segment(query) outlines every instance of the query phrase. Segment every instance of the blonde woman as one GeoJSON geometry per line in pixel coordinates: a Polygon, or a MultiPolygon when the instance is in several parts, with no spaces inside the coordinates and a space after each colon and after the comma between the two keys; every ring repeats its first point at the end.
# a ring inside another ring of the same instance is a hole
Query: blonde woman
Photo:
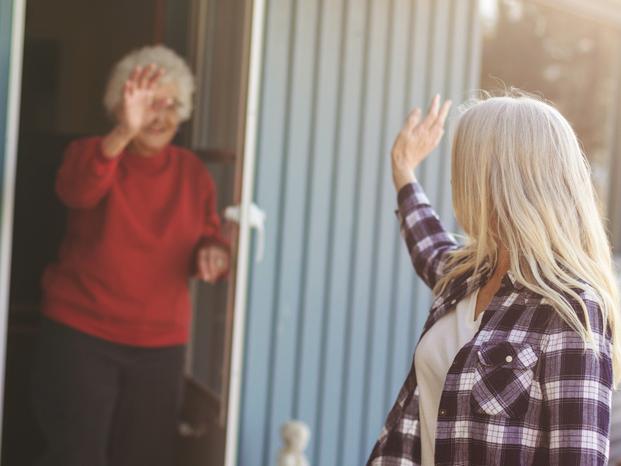
{"type": "Polygon", "coordinates": [[[573,130],[564,117],[550,105],[527,96],[492,97],[474,104],[461,115],[456,127],[452,149],[452,191],[456,217],[467,236],[462,247],[444,229],[413,172],[439,143],[450,104],[436,96],[424,120],[419,109],[413,111],[397,138],[392,151],[393,180],[397,191],[402,231],[416,271],[433,292],[435,298],[414,355],[412,367],[367,463],[371,465],[606,465],[608,460],[611,390],[620,378],[619,304],[610,251],[589,174],[589,168],[573,130]]]}

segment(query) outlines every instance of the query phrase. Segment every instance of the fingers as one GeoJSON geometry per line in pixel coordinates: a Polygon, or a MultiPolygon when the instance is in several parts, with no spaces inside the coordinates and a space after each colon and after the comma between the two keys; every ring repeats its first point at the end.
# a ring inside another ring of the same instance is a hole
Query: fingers
{"type": "Polygon", "coordinates": [[[440,108],[440,101],[441,99],[439,94],[436,94],[432,100],[432,102],[429,108],[428,113],[425,118],[422,122],[420,126],[426,129],[431,129],[435,127],[442,128],[448,115],[452,102],[451,100],[446,100],[440,108]]]}
{"type": "Polygon", "coordinates": [[[126,97],[128,97],[132,95],[134,91],[135,87],[132,81],[129,80],[125,82],[123,89],[123,95],[126,97]]]}
{"type": "Polygon", "coordinates": [[[132,71],[126,83],[132,89],[153,89],[165,72],[163,68],[159,67],[155,64],[151,64],[145,67],[141,66],[136,66],[132,71]]]}
{"type": "Polygon", "coordinates": [[[416,107],[416,108],[412,110],[408,116],[408,117],[405,124],[404,129],[406,132],[410,133],[420,121],[421,112],[420,108],[416,107]]]}
{"type": "Polygon", "coordinates": [[[215,246],[202,248],[199,252],[197,257],[198,265],[198,276],[201,280],[213,283],[229,270],[229,260],[228,253],[219,247],[215,246]]]}
{"type": "Polygon", "coordinates": [[[217,269],[214,265],[213,248],[206,248],[206,254],[205,267],[207,271],[206,280],[211,283],[215,283],[218,277],[217,269]]]}
{"type": "Polygon", "coordinates": [[[436,94],[432,100],[432,102],[430,106],[428,114],[434,116],[432,117],[437,118],[439,108],[440,96],[439,94],[436,94]]]}
{"type": "Polygon", "coordinates": [[[222,249],[218,247],[213,247],[211,255],[212,265],[212,269],[215,273],[218,278],[222,275],[228,270],[229,266],[229,262],[228,253],[222,249]]]}
{"type": "Polygon", "coordinates": [[[428,128],[433,125],[437,118],[438,114],[440,98],[439,94],[436,94],[432,100],[432,101],[427,114],[425,118],[421,124],[423,127],[428,128]]]}
{"type": "Polygon", "coordinates": [[[153,72],[149,78],[148,77],[147,86],[150,89],[154,87],[158,82],[161,77],[164,73],[164,69],[163,68],[155,67],[153,72]]]}
{"type": "Polygon", "coordinates": [[[435,123],[433,124],[443,127],[451,106],[452,104],[452,100],[448,100],[443,103],[443,104],[438,114],[438,116],[435,123]]]}
{"type": "Polygon", "coordinates": [[[128,82],[135,83],[142,70],[142,67],[138,66],[136,66],[132,71],[128,79],[128,82]]]}
{"type": "Polygon", "coordinates": [[[197,260],[198,277],[204,281],[213,281],[213,274],[210,268],[209,255],[209,249],[205,248],[199,250],[197,260]]]}
{"type": "Polygon", "coordinates": [[[150,75],[153,73],[154,65],[152,64],[141,69],[141,71],[138,77],[137,78],[137,84],[139,88],[145,88],[148,82],[150,75]]]}

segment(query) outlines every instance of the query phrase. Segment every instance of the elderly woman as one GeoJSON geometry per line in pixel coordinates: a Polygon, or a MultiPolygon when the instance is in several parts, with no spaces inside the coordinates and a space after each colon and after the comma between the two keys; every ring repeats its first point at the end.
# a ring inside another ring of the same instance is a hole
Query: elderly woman
{"type": "Polygon", "coordinates": [[[402,230],[416,272],[433,291],[435,298],[414,355],[412,366],[369,459],[368,465],[607,465],[611,390],[620,377],[619,298],[612,267],[610,249],[600,217],[587,163],[571,126],[554,107],[524,95],[489,98],[468,108],[458,121],[452,147],[452,191],[456,217],[468,237],[464,246],[458,245],[442,226],[413,172],[439,143],[450,104],[435,97],[428,115],[421,121],[421,112],[415,109],[396,140],[392,153],[393,180],[397,191],[402,230]]]}
{"type": "Polygon", "coordinates": [[[116,123],[108,135],[74,141],[68,148],[56,181],[57,194],[69,210],[67,232],[56,263],[48,267],[43,277],[44,299],[40,346],[34,377],[34,407],[48,445],[41,466],[172,465],[173,444],[180,398],[184,355],[190,317],[188,282],[192,275],[212,283],[227,274],[229,259],[228,243],[221,234],[213,180],[203,164],[191,151],[170,144],[181,122],[190,118],[194,85],[192,74],[184,61],[168,48],[160,46],[142,48],[121,59],[112,72],[103,102],[116,123]]]}

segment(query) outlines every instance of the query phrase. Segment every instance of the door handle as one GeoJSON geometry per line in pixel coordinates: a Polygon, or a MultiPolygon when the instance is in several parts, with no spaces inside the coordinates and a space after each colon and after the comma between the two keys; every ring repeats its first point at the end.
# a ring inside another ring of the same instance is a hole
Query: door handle
{"type": "MultiPolygon", "coordinates": [[[[251,203],[249,207],[249,220],[250,228],[256,229],[257,235],[257,248],[255,256],[255,262],[259,263],[263,260],[265,244],[265,225],[266,215],[264,211],[259,208],[256,204],[251,203]]],[[[240,206],[237,205],[226,207],[224,211],[224,216],[227,220],[235,222],[239,224],[240,222],[240,206]]]]}

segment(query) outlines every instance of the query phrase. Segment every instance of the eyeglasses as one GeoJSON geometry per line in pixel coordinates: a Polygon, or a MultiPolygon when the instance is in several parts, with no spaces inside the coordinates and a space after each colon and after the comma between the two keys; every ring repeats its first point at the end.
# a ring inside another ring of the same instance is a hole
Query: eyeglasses
{"type": "Polygon", "coordinates": [[[181,102],[175,98],[167,97],[161,98],[154,98],[151,103],[150,108],[153,112],[160,113],[172,114],[173,113],[178,114],[181,107],[181,102]]]}

